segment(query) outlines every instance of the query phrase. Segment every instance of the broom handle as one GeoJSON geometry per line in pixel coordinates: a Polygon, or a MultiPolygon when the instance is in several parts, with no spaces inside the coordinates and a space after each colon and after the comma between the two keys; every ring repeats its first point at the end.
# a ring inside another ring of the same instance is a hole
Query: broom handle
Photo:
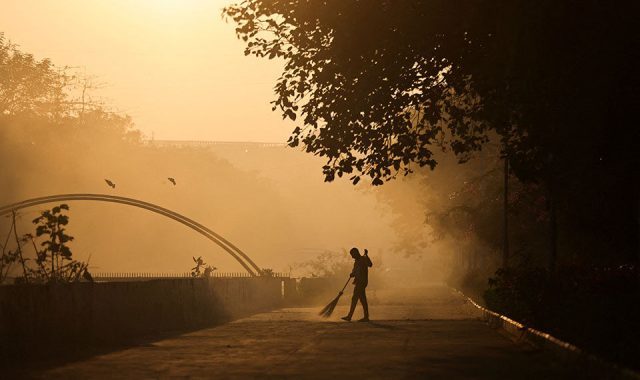
{"type": "Polygon", "coordinates": [[[346,282],[344,286],[340,292],[341,293],[343,293],[351,279],[351,277],[349,277],[346,282]]]}

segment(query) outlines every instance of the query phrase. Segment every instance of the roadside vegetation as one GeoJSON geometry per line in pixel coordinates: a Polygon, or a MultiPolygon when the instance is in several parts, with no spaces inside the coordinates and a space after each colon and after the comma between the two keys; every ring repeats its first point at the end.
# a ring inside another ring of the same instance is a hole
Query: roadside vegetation
{"type": "Polygon", "coordinates": [[[0,284],[7,283],[8,274],[13,274],[13,282],[17,284],[31,284],[68,283],[80,281],[94,281],[88,269],[88,262],[79,261],[74,259],[69,243],[75,239],[67,233],[69,205],[61,204],[43,212],[32,221],[36,231],[19,236],[16,221],[16,212],[12,212],[12,223],[4,242],[0,259],[0,284]]]}

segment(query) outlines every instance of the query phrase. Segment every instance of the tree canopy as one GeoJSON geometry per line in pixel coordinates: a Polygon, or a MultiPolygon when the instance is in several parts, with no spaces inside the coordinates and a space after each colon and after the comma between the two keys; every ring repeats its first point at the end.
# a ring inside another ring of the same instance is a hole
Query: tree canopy
{"type": "Polygon", "coordinates": [[[592,165],[612,153],[608,146],[621,135],[613,136],[611,126],[624,129],[625,99],[633,99],[634,47],[633,15],[637,13],[637,5],[629,1],[611,3],[605,1],[445,0],[314,1],[304,0],[245,0],[224,9],[223,13],[237,24],[236,32],[246,43],[245,53],[261,57],[285,59],[284,71],[275,86],[276,98],[272,105],[286,117],[300,121],[289,141],[290,146],[302,145],[309,152],[328,158],[324,171],[326,181],[349,172],[354,183],[363,175],[370,176],[374,185],[411,170],[411,165],[435,167],[434,146],[452,150],[463,160],[487,142],[489,131],[496,130],[503,142],[503,155],[508,155],[515,173],[524,179],[539,179],[558,166],[592,165]],[[570,151],[565,148],[568,139],[575,144],[570,151]]]}

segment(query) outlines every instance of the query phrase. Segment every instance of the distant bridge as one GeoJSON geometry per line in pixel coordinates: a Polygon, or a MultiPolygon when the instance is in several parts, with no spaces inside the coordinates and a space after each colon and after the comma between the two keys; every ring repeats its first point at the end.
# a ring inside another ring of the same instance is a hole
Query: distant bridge
{"type": "Polygon", "coordinates": [[[236,147],[249,149],[250,148],[283,148],[288,145],[284,143],[260,142],[244,142],[222,141],[192,140],[162,140],[154,139],[145,141],[149,144],[160,147],[236,147]]]}
{"type": "Polygon", "coordinates": [[[176,221],[196,231],[222,248],[237,261],[241,264],[244,269],[252,276],[262,275],[262,271],[249,256],[233,244],[218,234],[201,224],[183,215],[157,205],[147,202],[131,198],[101,194],[61,194],[30,199],[0,207],[0,216],[11,213],[13,211],[38,205],[64,201],[94,201],[116,203],[141,208],[159,214],[176,221]]]}

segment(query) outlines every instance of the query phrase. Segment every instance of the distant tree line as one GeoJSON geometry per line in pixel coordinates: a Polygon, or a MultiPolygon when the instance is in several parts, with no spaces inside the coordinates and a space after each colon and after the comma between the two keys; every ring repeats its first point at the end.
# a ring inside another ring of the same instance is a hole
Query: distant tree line
{"type": "MultiPolygon", "coordinates": [[[[141,135],[134,128],[130,117],[111,110],[108,105],[96,98],[93,93],[99,87],[92,78],[78,73],[73,67],[57,67],[48,59],[37,60],[33,55],[22,51],[0,32],[0,121],[5,127],[3,133],[7,133],[6,129],[12,126],[35,129],[44,125],[57,126],[61,128],[92,128],[113,131],[120,138],[138,141],[141,135]]],[[[61,130],[51,130],[53,136],[61,130]]],[[[101,133],[98,137],[106,137],[105,133],[101,133]]]]}

